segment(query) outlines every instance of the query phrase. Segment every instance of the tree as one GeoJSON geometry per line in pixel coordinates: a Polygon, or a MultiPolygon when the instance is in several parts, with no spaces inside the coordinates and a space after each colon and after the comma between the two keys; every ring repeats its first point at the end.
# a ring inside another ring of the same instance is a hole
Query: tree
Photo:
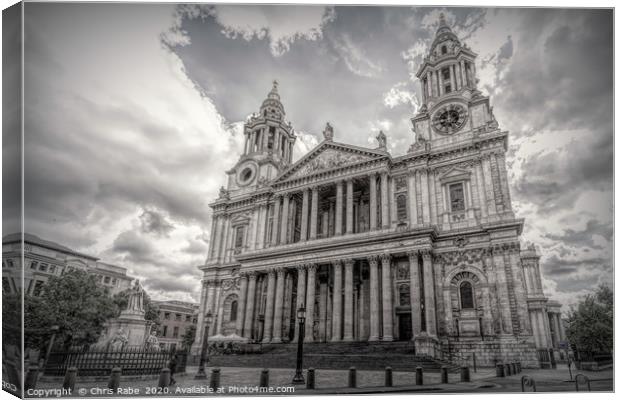
{"type": "MultiPolygon", "coordinates": [[[[145,319],[152,322],[154,327],[156,327],[160,324],[159,317],[159,307],[154,303],[152,301],[146,292],[144,292],[144,297],[145,319]]],[[[132,289],[127,289],[123,291],[118,293],[113,296],[113,300],[116,305],[118,309],[118,314],[127,307],[129,294],[132,289]]]]}
{"type": "Polygon", "coordinates": [[[51,335],[51,328],[54,324],[58,326],[57,340],[66,346],[91,344],[97,341],[106,321],[116,316],[118,310],[107,289],[98,285],[94,276],[79,270],[65,272],[61,277],[51,277],[43,287],[42,293],[39,297],[24,295],[24,324],[26,347],[41,348],[51,335]]]}
{"type": "Polygon", "coordinates": [[[195,339],[197,326],[194,324],[187,327],[183,335],[182,336],[182,344],[183,348],[188,349],[193,345],[195,339]]]}
{"type": "Polygon", "coordinates": [[[594,293],[586,295],[577,305],[572,307],[568,314],[566,334],[569,341],[578,351],[591,355],[599,353],[608,353],[612,351],[613,347],[613,293],[609,287],[605,285],[600,285],[594,293]]]}

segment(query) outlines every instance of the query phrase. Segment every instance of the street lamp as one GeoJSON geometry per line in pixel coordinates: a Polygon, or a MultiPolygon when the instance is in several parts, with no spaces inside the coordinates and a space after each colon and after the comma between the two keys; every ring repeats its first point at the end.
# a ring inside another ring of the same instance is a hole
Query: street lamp
{"type": "Polygon", "coordinates": [[[294,384],[302,384],[305,382],[302,369],[303,361],[303,344],[305,333],[305,309],[303,305],[297,309],[297,317],[299,325],[297,356],[296,365],[296,370],[295,375],[292,382],[294,384]]]}
{"type": "Polygon", "coordinates": [[[55,339],[56,334],[59,332],[60,328],[58,325],[52,325],[50,329],[52,333],[48,346],[45,357],[45,363],[44,370],[47,365],[55,339]]]}
{"type": "Polygon", "coordinates": [[[194,378],[196,380],[206,380],[207,376],[205,370],[207,356],[208,346],[208,340],[209,328],[212,322],[213,316],[209,310],[205,317],[205,331],[203,337],[203,343],[202,345],[200,362],[198,371],[194,378]]]}

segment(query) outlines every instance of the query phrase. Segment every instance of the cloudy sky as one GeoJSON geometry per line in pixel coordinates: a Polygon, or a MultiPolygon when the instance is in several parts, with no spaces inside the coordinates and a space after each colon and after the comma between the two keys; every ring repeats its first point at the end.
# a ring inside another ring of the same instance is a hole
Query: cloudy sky
{"type": "Polygon", "coordinates": [[[612,15],[610,11],[524,9],[286,6],[197,6],[102,4],[26,4],[25,170],[26,231],[127,267],[132,275],[143,278],[144,285],[155,298],[197,300],[200,275],[196,267],[204,262],[210,238],[211,213],[208,207],[242,149],[242,121],[259,107],[276,77],[287,114],[299,136],[295,150],[296,159],[317,144],[326,120],[333,124],[337,141],[375,147],[374,136],[383,128],[393,155],[401,155],[414,139],[408,121],[420,105],[419,83],[414,75],[436,29],[441,10],[456,33],[479,54],[477,65],[481,88],[491,99],[500,127],[510,131],[509,168],[512,195],[517,215],[526,218],[524,240],[535,242],[543,253],[542,268],[547,293],[566,303],[612,277],[612,81],[612,15]]]}

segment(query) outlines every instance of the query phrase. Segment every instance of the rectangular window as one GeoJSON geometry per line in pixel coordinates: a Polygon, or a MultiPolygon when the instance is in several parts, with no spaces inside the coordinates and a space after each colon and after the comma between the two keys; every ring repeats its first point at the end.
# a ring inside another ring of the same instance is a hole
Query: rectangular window
{"type": "Polygon", "coordinates": [[[450,83],[449,85],[448,83],[445,87],[445,93],[450,93],[452,90],[450,83]]]}
{"type": "Polygon", "coordinates": [[[186,315],[186,320],[185,318],[186,322],[191,322],[191,317],[190,315],[186,315]]]}
{"type": "Polygon", "coordinates": [[[35,296],[39,296],[41,293],[44,282],[42,281],[36,281],[32,294],[35,296]]]}
{"type": "Polygon", "coordinates": [[[167,311],[164,315],[164,319],[169,320],[170,318],[170,313],[168,312],[167,311]]]}
{"type": "Polygon", "coordinates": [[[241,249],[243,247],[245,230],[245,226],[240,226],[236,228],[235,245],[235,250],[241,249]]]}
{"type": "Polygon", "coordinates": [[[167,328],[168,328],[167,326],[163,326],[162,333],[162,337],[166,337],[167,335],[167,328]]]}
{"type": "Polygon", "coordinates": [[[456,183],[449,186],[450,203],[451,211],[454,212],[459,212],[465,210],[465,201],[463,183],[456,183]]]}
{"type": "Polygon", "coordinates": [[[50,265],[49,268],[48,272],[50,273],[54,273],[56,270],[56,266],[54,265],[50,265]]]}
{"type": "MultiPolygon", "coordinates": [[[[32,261],[30,265],[31,269],[37,269],[38,265],[38,262],[34,261],[32,261]]],[[[11,265],[8,266],[12,266],[12,262],[11,260],[7,260],[7,265],[10,262],[11,265]]]]}
{"type": "Polygon", "coordinates": [[[450,79],[450,70],[449,68],[446,68],[442,69],[442,78],[444,82],[449,81],[450,79]]]}
{"type": "Polygon", "coordinates": [[[177,326],[176,325],[173,329],[173,338],[178,338],[179,331],[179,327],[177,326]]]}
{"type": "Polygon", "coordinates": [[[104,279],[104,284],[108,284],[110,283],[110,279],[112,279],[108,276],[107,275],[104,279]]]}
{"type": "Polygon", "coordinates": [[[48,264],[42,263],[39,267],[39,271],[46,272],[48,267],[48,264]]]}
{"type": "Polygon", "coordinates": [[[181,321],[182,319],[182,315],[180,314],[175,314],[175,318],[177,321],[181,321]]]}

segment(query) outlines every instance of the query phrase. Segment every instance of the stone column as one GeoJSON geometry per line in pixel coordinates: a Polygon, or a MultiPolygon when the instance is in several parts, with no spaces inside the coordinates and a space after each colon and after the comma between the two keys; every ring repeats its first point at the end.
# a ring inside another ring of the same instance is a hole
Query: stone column
{"type": "Polygon", "coordinates": [[[436,314],[435,305],[434,284],[434,280],[432,266],[432,254],[430,250],[423,250],[422,253],[423,264],[424,282],[425,306],[426,331],[429,336],[436,337],[436,314]]]}
{"type": "Polygon", "coordinates": [[[554,334],[556,343],[556,347],[559,348],[560,346],[561,336],[559,322],[559,313],[553,313],[552,320],[553,320],[554,328],[554,334]]]}
{"type": "Polygon", "coordinates": [[[240,276],[240,287],[237,318],[236,321],[236,334],[243,337],[244,320],[247,294],[248,278],[246,273],[242,273],[240,276]]]}
{"type": "Polygon", "coordinates": [[[310,240],[315,240],[317,237],[317,228],[318,206],[318,186],[314,186],[312,189],[311,213],[310,220],[310,240]]]}
{"type": "Polygon", "coordinates": [[[450,70],[450,79],[451,89],[452,91],[456,91],[457,89],[455,77],[455,65],[453,64],[449,66],[450,70]]]}
{"type": "Polygon", "coordinates": [[[351,259],[344,260],[345,270],[344,295],[344,334],[343,341],[353,341],[353,265],[354,261],[351,259]]]}
{"type": "Polygon", "coordinates": [[[275,299],[273,331],[273,336],[272,343],[282,343],[282,319],[284,304],[284,292],[285,270],[282,268],[278,268],[277,271],[276,296],[275,299]]]}
{"type": "Polygon", "coordinates": [[[480,209],[482,218],[486,218],[488,211],[487,209],[488,207],[486,199],[486,193],[484,181],[482,174],[482,159],[477,159],[475,165],[475,173],[477,186],[478,198],[479,196],[480,209]]]}
{"type": "Polygon", "coordinates": [[[335,236],[342,235],[342,220],[343,198],[343,184],[341,180],[336,183],[336,205],[335,228],[335,236]]]}
{"type": "Polygon", "coordinates": [[[382,341],[393,341],[393,315],[392,292],[391,267],[391,256],[387,254],[380,255],[382,267],[382,292],[383,296],[382,300],[383,322],[383,334],[382,341]]]}
{"type": "Polygon", "coordinates": [[[264,324],[263,343],[268,343],[271,341],[273,329],[273,320],[275,289],[275,271],[272,267],[268,272],[267,300],[264,320],[264,324]]]}
{"type": "Polygon", "coordinates": [[[561,317],[561,313],[558,313],[557,316],[559,329],[560,335],[560,339],[561,341],[565,341],[566,340],[566,336],[563,323],[562,322],[561,317]]]}
{"type": "Polygon", "coordinates": [[[202,279],[201,284],[201,292],[200,303],[197,321],[195,338],[192,347],[192,354],[195,354],[199,351],[198,348],[202,342],[202,338],[204,327],[204,317],[206,313],[206,305],[208,289],[208,281],[202,279]]]}
{"type": "MultiPolygon", "coordinates": [[[[296,316],[297,310],[303,305],[305,308],[306,283],[306,265],[301,265],[297,267],[297,287],[296,308],[294,312],[296,316]]],[[[299,325],[296,321],[295,326],[295,334],[292,342],[297,342],[299,334],[299,325]]]]}
{"type": "Polygon", "coordinates": [[[245,316],[244,327],[244,337],[251,339],[252,337],[252,327],[254,318],[254,314],[256,290],[256,279],[257,277],[255,272],[250,272],[248,275],[248,284],[246,300],[245,316]]]}
{"type": "Polygon", "coordinates": [[[377,229],[377,199],[376,178],[376,174],[372,172],[369,176],[370,200],[369,204],[370,214],[370,230],[373,231],[377,229]]]}
{"type": "MultiPolygon", "coordinates": [[[[215,320],[217,311],[216,306],[216,294],[217,286],[216,281],[208,281],[207,296],[205,311],[205,316],[209,312],[211,312],[215,322],[215,320]]],[[[212,335],[215,329],[215,325],[213,322],[209,328],[208,335],[212,335]]]]}
{"type": "Polygon", "coordinates": [[[382,229],[387,229],[390,227],[389,214],[388,191],[388,175],[386,171],[381,174],[381,201],[382,229]]]}
{"type": "Polygon", "coordinates": [[[283,197],[282,214],[281,218],[280,239],[280,244],[286,244],[288,241],[288,215],[289,203],[290,195],[286,193],[283,197]]]}
{"type": "Polygon", "coordinates": [[[416,195],[416,191],[415,186],[416,182],[415,171],[410,171],[408,177],[408,187],[409,209],[409,226],[414,228],[417,224],[417,216],[416,195]]]}
{"type": "Polygon", "coordinates": [[[259,230],[257,238],[257,243],[256,248],[261,249],[265,247],[264,244],[266,233],[267,220],[267,216],[268,206],[264,204],[260,206],[260,223],[259,230]]]}
{"type": "Polygon", "coordinates": [[[422,315],[420,306],[422,301],[421,297],[420,282],[419,270],[418,251],[413,251],[408,253],[409,263],[410,285],[410,291],[412,322],[413,339],[421,334],[421,321],[422,315]]]}
{"type": "Polygon", "coordinates": [[[332,341],[340,341],[342,337],[342,330],[341,332],[342,324],[342,261],[335,261],[333,264],[334,275],[333,286],[332,315],[332,341]]]}
{"type": "Polygon", "coordinates": [[[220,243],[222,239],[223,233],[223,223],[224,219],[222,215],[216,215],[215,229],[212,233],[210,240],[211,259],[216,262],[219,258],[219,253],[220,243]]]}
{"type": "Polygon", "coordinates": [[[328,286],[327,282],[319,282],[319,334],[317,338],[319,342],[325,342],[327,337],[326,327],[327,321],[327,292],[328,286]]]}
{"type": "Polygon", "coordinates": [[[370,332],[369,341],[378,341],[380,328],[379,321],[379,287],[378,264],[378,257],[373,255],[368,258],[370,270],[370,332]]]}
{"type": "Polygon", "coordinates": [[[281,196],[276,196],[274,199],[273,208],[274,206],[274,213],[272,221],[272,230],[271,245],[274,246],[278,244],[279,219],[280,203],[281,196]]]}
{"type": "Polygon", "coordinates": [[[304,188],[302,192],[303,196],[302,204],[301,227],[300,241],[304,241],[307,240],[308,234],[308,217],[309,195],[309,188],[304,188]]]}
{"type": "Polygon", "coordinates": [[[317,266],[313,264],[308,266],[308,272],[306,296],[306,321],[305,338],[305,342],[314,342],[314,321],[315,299],[316,273],[317,266]]]}
{"type": "Polygon", "coordinates": [[[218,217],[214,215],[212,218],[212,223],[209,240],[208,261],[212,259],[215,247],[215,239],[217,235],[216,229],[218,224],[218,217]]]}
{"type": "Polygon", "coordinates": [[[440,70],[437,71],[438,82],[439,96],[442,96],[444,93],[443,80],[442,71],[440,70]]]}
{"type": "Polygon", "coordinates": [[[432,85],[432,81],[431,72],[429,71],[428,70],[426,75],[427,77],[427,84],[425,89],[429,98],[432,97],[433,97],[432,85]]]}
{"type": "Polygon", "coordinates": [[[466,68],[465,70],[464,60],[462,60],[460,61],[461,71],[461,77],[463,84],[463,86],[469,86],[469,83],[467,79],[466,68]]]}
{"type": "Polygon", "coordinates": [[[353,182],[350,178],[346,180],[346,233],[349,234],[353,232],[353,182]]]}

